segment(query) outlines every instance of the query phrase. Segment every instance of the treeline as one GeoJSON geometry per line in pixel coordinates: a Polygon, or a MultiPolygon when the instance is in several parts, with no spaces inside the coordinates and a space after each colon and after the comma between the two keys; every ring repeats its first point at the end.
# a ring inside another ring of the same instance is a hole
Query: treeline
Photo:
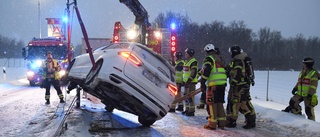
{"type": "Polygon", "coordinates": [[[13,38],[10,38],[0,35],[0,58],[22,58],[22,48],[27,45],[21,40],[19,40],[19,41],[13,38]]]}
{"type": "Polygon", "coordinates": [[[217,21],[213,21],[209,23],[199,24],[192,21],[188,16],[184,16],[178,13],[169,12],[165,13],[161,13],[157,16],[152,24],[152,27],[158,25],[159,28],[170,28],[170,23],[175,22],[178,36],[178,50],[183,52],[187,48],[193,48],[196,52],[195,56],[201,64],[205,54],[203,49],[206,44],[211,43],[220,49],[222,55],[227,63],[231,58],[228,52],[229,47],[235,45],[239,45],[244,51],[248,53],[253,60],[255,69],[264,70],[268,69],[273,70],[287,70],[292,69],[297,70],[301,70],[302,66],[302,60],[306,57],[312,57],[315,61],[315,68],[319,70],[320,62],[319,56],[320,50],[320,39],[317,37],[313,37],[305,38],[302,34],[298,34],[294,37],[285,38],[282,36],[280,31],[273,30],[271,31],[269,27],[262,28],[257,32],[253,32],[252,29],[246,27],[245,23],[242,21],[233,21],[227,25],[223,22],[217,21]]]}

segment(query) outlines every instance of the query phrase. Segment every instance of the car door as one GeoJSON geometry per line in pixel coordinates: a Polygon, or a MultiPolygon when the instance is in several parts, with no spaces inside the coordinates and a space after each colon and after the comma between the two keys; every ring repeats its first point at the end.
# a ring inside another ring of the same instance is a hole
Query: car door
{"type": "Polygon", "coordinates": [[[143,45],[137,46],[138,45],[134,46],[133,46],[131,54],[133,54],[137,59],[141,61],[140,65],[128,60],[125,65],[124,72],[125,76],[141,88],[147,93],[143,93],[141,94],[145,94],[154,100],[162,102],[163,104],[167,104],[168,102],[172,102],[174,98],[174,94],[169,91],[167,87],[169,83],[175,84],[172,69],[168,65],[163,58],[147,48],[142,46],[143,45]]]}

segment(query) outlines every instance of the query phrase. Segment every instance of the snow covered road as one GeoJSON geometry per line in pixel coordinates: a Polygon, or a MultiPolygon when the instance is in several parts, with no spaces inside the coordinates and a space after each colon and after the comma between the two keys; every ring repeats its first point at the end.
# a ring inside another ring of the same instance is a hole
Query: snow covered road
{"type": "MultiPolygon", "coordinates": [[[[243,129],[244,117],[240,115],[237,128],[227,128],[224,130],[218,130],[212,131],[203,129],[203,125],[207,123],[205,118],[207,114],[205,110],[196,110],[195,117],[186,117],[179,112],[167,114],[164,118],[154,123],[150,128],[142,127],[137,120],[137,116],[116,110],[112,113],[105,112],[104,107],[96,98],[89,96],[90,100],[82,98],[81,103],[82,109],[73,109],[67,120],[68,128],[61,136],[75,136],[79,137],[84,136],[154,136],[158,137],[165,136],[207,136],[216,137],[220,136],[231,137],[261,137],[304,136],[309,137],[316,136],[320,136],[320,130],[319,132],[320,123],[311,121],[306,119],[302,116],[297,116],[263,107],[257,104],[265,104],[267,102],[253,99],[253,102],[257,112],[257,127],[253,129],[247,130],[243,129]],[[90,125],[101,121],[107,124],[119,125],[115,128],[111,128],[102,132],[89,132],[90,125]],[[111,117],[110,121],[102,120],[106,117],[111,117]]],[[[58,103],[58,98],[54,89],[51,90],[51,104],[48,106],[44,104],[44,90],[37,87],[29,87],[27,81],[21,80],[4,84],[0,84],[0,117],[0,136],[52,136],[57,128],[59,122],[61,117],[50,120],[58,103]]],[[[70,103],[74,95],[75,91],[67,95],[67,104],[70,103]]],[[[197,95],[195,100],[199,100],[199,95],[197,95]]]]}

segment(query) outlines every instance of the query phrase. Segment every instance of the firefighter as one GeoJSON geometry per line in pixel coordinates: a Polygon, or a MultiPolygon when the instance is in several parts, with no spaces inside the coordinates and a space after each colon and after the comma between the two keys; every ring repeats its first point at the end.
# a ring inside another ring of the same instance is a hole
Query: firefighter
{"type": "Polygon", "coordinates": [[[289,105],[284,111],[286,112],[290,112],[296,114],[302,114],[301,112],[301,108],[299,104],[303,101],[304,101],[305,107],[305,112],[308,118],[309,119],[315,121],[314,107],[318,104],[318,102],[316,93],[319,77],[320,79],[320,73],[319,75],[318,71],[313,68],[314,62],[315,61],[311,58],[307,57],[308,58],[303,59],[303,68],[299,75],[298,80],[298,81],[292,91],[293,96],[290,100],[289,105]]]}
{"type": "Polygon", "coordinates": [[[42,77],[43,81],[40,87],[46,89],[45,97],[46,103],[44,104],[50,104],[50,89],[52,84],[53,86],[57,92],[58,95],[60,99],[60,103],[64,103],[65,102],[63,99],[63,95],[60,87],[59,80],[60,79],[59,72],[61,69],[60,65],[59,65],[57,60],[53,59],[52,54],[53,53],[49,51],[48,53],[47,51],[47,59],[43,62],[41,66],[42,68],[42,77]]]}
{"type": "MultiPolygon", "coordinates": [[[[197,109],[204,109],[206,102],[206,89],[203,89],[201,93],[200,99],[200,103],[197,107],[196,105],[197,109]]],[[[216,57],[214,58],[220,58],[224,66],[225,64],[225,62],[223,60],[221,54],[220,56],[220,51],[218,47],[215,47],[215,52],[216,50],[215,54],[212,54],[216,57]]],[[[202,74],[202,69],[200,69],[198,73],[199,76],[203,75],[202,74]]]]}
{"type": "Polygon", "coordinates": [[[236,122],[238,118],[238,113],[240,109],[242,112],[245,116],[246,121],[246,125],[242,127],[246,129],[254,128],[255,126],[255,114],[247,107],[247,103],[249,95],[250,80],[248,75],[246,72],[246,68],[245,59],[248,55],[244,52],[242,52],[241,48],[236,45],[229,48],[229,52],[231,53],[232,60],[229,65],[230,69],[229,77],[230,85],[230,89],[231,89],[228,96],[229,101],[227,107],[230,108],[227,113],[229,113],[227,116],[227,121],[226,126],[232,128],[237,126],[236,122]]]}
{"type": "MultiPolygon", "coordinates": [[[[183,82],[185,83],[184,86],[184,95],[188,94],[192,92],[195,92],[196,85],[198,81],[197,74],[198,66],[198,62],[194,57],[195,52],[193,49],[187,48],[185,51],[185,56],[186,58],[183,69],[183,82]]],[[[190,116],[194,116],[195,110],[195,106],[194,97],[195,96],[191,97],[186,100],[186,104],[185,109],[182,113],[183,115],[190,116]]]]}
{"type": "MultiPolygon", "coordinates": [[[[249,84],[248,90],[248,94],[246,104],[247,108],[250,110],[250,115],[252,115],[252,124],[250,125],[243,126],[243,128],[247,128],[246,129],[255,127],[256,115],[255,110],[251,102],[250,89],[250,85],[254,86],[255,85],[254,78],[255,78],[254,73],[252,62],[251,58],[241,49],[240,51],[245,57],[244,59],[246,76],[250,79],[249,80],[248,86],[249,84]]],[[[232,100],[234,89],[232,85],[230,85],[230,86],[227,99],[228,99],[228,101],[226,109],[226,113],[227,115],[231,115],[232,113],[232,100]]],[[[234,75],[234,74],[232,70],[231,71],[232,64],[230,64],[226,66],[226,70],[228,78],[231,79],[233,79],[229,77],[234,75]]],[[[247,111],[241,107],[240,106],[239,111],[240,113],[246,115],[247,111]]],[[[231,82],[230,80],[229,82],[231,82]]]]}
{"type": "MultiPolygon", "coordinates": [[[[183,55],[182,52],[176,52],[174,53],[175,69],[176,83],[178,90],[178,92],[175,98],[176,99],[181,97],[181,89],[183,82],[183,72],[184,60],[182,59],[183,55]]],[[[175,103],[171,105],[171,107],[169,111],[170,112],[175,112],[175,110],[179,111],[183,111],[183,102],[181,101],[179,102],[178,103],[178,107],[176,108],[175,109],[176,105],[175,103]]]]}
{"type": "Polygon", "coordinates": [[[224,101],[225,90],[227,81],[227,76],[225,70],[225,64],[221,57],[221,56],[218,55],[218,51],[213,44],[207,44],[204,49],[206,51],[207,55],[203,61],[201,80],[201,87],[200,85],[201,90],[205,90],[206,90],[206,94],[207,111],[209,115],[208,118],[208,124],[203,126],[206,129],[215,130],[218,124],[218,128],[223,129],[225,125],[226,117],[223,105],[224,101]],[[207,90],[206,89],[208,86],[207,90]]]}

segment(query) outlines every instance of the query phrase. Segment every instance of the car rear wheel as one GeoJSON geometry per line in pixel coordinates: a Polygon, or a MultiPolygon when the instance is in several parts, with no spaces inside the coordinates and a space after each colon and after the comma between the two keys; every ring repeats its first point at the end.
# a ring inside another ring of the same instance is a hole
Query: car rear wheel
{"type": "Polygon", "coordinates": [[[103,59],[98,60],[95,64],[95,70],[93,66],[86,77],[85,83],[86,85],[90,85],[93,81],[94,79],[98,74],[101,68],[103,63],[103,59]]]}
{"type": "Polygon", "coordinates": [[[112,105],[106,105],[105,108],[107,112],[113,112],[114,108],[112,105]]]}
{"type": "Polygon", "coordinates": [[[138,119],[139,123],[146,127],[150,127],[156,120],[155,118],[151,117],[139,116],[138,119]]]}

